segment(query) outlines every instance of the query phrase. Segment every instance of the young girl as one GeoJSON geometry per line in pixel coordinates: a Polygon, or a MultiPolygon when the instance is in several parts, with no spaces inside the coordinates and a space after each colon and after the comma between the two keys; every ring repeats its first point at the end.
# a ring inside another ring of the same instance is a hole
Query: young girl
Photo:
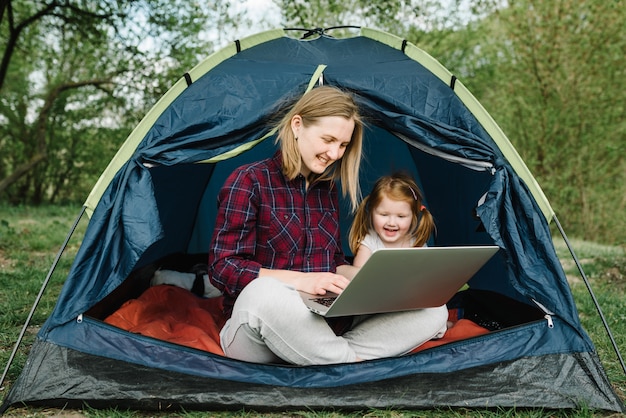
{"type": "Polygon", "coordinates": [[[424,247],[435,228],[433,217],[423,204],[423,198],[417,185],[411,177],[402,173],[397,173],[392,175],[382,177],[378,179],[369,195],[362,201],[357,210],[349,236],[349,242],[350,248],[355,256],[353,263],[354,267],[361,267],[374,251],[380,248],[424,247]]]}

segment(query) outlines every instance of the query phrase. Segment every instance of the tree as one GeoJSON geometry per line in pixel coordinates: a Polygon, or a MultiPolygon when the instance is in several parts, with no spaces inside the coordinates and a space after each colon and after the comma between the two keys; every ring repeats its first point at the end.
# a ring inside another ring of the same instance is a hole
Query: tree
{"type": "MultiPolygon", "coordinates": [[[[108,158],[98,155],[82,154],[85,160],[76,161],[72,151],[82,147],[97,148],[101,140],[113,141],[116,148],[127,133],[149,106],[175,81],[203,55],[212,48],[212,42],[201,35],[212,25],[219,29],[238,20],[229,13],[229,2],[212,2],[210,6],[201,6],[197,2],[157,0],[109,0],[89,1],[49,0],[44,2],[7,0],[0,9],[0,37],[4,46],[0,70],[0,145],[2,151],[0,170],[0,197],[13,202],[37,203],[59,197],[59,177],[71,178],[72,166],[87,167],[101,171],[108,158]],[[91,129],[91,136],[75,137],[91,129]],[[50,182],[56,178],[57,186],[50,182]],[[55,159],[50,158],[53,150],[55,159]]],[[[64,198],[77,198],[69,191],[64,198]]]]}
{"type": "Polygon", "coordinates": [[[624,36],[626,13],[617,1],[591,0],[558,0],[547,2],[536,0],[509,0],[509,7],[492,16],[487,22],[492,41],[490,46],[483,44],[482,52],[487,52],[488,67],[495,71],[490,83],[482,83],[480,98],[504,129],[539,181],[560,217],[579,237],[623,244],[626,240],[626,200],[625,123],[623,117],[626,100],[626,40],[624,36]]]}

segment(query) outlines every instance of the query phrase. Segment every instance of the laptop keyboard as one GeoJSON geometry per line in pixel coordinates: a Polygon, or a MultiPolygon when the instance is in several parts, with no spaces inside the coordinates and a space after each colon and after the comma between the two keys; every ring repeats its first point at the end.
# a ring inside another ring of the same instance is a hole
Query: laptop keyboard
{"type": "Polygon", "coordinates": [[[325,306],[328,307],[335,301],[336,297],[319,297],[321,298],[316,298],[312,299],[313,301],[317,303],[325,306]]]}

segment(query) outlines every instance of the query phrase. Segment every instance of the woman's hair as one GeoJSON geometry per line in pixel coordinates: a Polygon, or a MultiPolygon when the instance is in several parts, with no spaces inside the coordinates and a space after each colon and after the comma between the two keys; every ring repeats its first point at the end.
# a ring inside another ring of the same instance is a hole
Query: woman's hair
{"type": "Polygon", "coordinates": [[[426,243],[435,229],[435,224],[432,215],[423,204],[423,196],[417,185],[410,175],[403,173],[395,173],[380,178],[376,181],[370,194],[365,197],[357,209],[349,234],[349,243],[351,251],[356,254],[361,242],[373,228],[372,217],[372,211],[380,204],[384,197],[394,200],[408,202],[411,208],[412,216],[410,234],[414,241],[414,247],[421,247],[426,243]]]}
{"type": "Polygon", "coordinates": [[[343,196],[347,196],[351,200],[353,211],[357,207],[360,196],[359,177],[359,169],[361,160],[362,146],[363,124],[358,108],[352,96],[348,93],[334,87],[322,86],[313,89],[303,95],[283,117],[278,125],[277,142],[280,142],[282,154],[284,174],[290,179],[295,178],[301,171],[302,161],[294,133],[291,128],[291,120],[296,115],[301,116],[304,127],[317,124],[320,118],[331,116],[338,116],[353,120],[355,124],[350,143],[349,143],[342,158],[334,162],[324,173],[312,176],[309,181],[332,181],[341,180],[343,196]]]}

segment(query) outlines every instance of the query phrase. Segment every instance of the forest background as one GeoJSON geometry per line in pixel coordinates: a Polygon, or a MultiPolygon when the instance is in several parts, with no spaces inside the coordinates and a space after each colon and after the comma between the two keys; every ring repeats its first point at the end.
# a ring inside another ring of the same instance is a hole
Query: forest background
{"type": "MultiPolygon", "coordinates": [[[[325,28],[346,25],[368,26],[384,30],[410,41],[436,58],[465,84],[502,128],[539,182],[570,237],[626,247],[626,35],[626,8],[621,0],[400,0],[269,0],[244,2],[221,0],[206,2],[182,0],[9,0],[0,3],[0,205],[82,204],[95,182],[126,137],[158,99],[190,68],[229,42],[259,31],[277,27],[325,28]]],[[[338,37],[345,36],[350,29],[334,29],[327,34],[338,37]]]]}

